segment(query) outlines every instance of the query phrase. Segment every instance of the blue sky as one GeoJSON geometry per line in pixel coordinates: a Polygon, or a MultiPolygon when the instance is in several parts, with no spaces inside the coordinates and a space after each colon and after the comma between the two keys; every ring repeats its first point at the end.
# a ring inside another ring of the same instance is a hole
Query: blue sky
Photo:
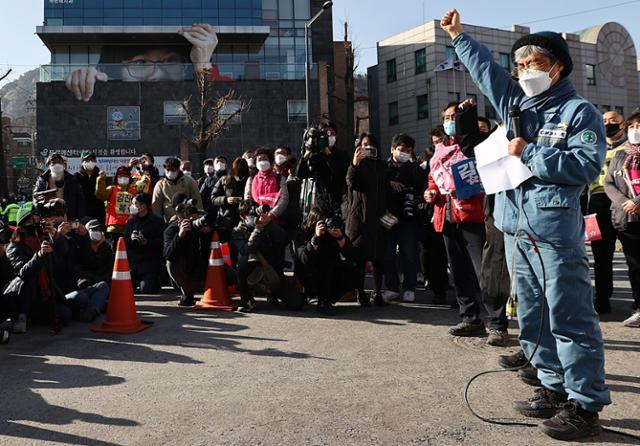
{"type": "MultiPolygon", "coordinates": [[[[352,38],[357,48],[360,71],[376,63],[375,45],[377,41],[420,24],[425,20],[440,18],[447,9],[454,6],[461,12],[463,23],[507,29],[514,25],[559,16],[569,16],[528,25],[533,31],[548,30],[572,32],[610,21],[618,21],[632,34],[636,47],[636,52],[640,53],[640,1],[631,2],[623,0],[554,0],[505,0],[493,1],[461,0],[449,2],[428,0],[334,0],[334,33],[336,40],[342,40],[344,20],[350,23],[352,38]],[[600,10],[577,15],[577,12],[604,7],[600,10]],[[619,6],[612,5],[627,3],[619,6]]],[[[43,0],[0,0],[0,74],[10,66],[16,75],[48,62],[49,54],[35,34],[35,27],[43,22],[43,0]]]]}

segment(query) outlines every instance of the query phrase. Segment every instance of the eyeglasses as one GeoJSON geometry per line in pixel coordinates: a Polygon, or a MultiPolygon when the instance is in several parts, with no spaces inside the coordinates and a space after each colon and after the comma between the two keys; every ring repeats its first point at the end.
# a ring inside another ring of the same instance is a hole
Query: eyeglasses
{"type": "Polygon", "coordinates": [[[146,79],[155,75],[159,69],[171,77],[176,77],[180,76],[183,77],[186,72],[186,67],[189,65],[173,61],[164,61],[156,62],[141,60],[130,62],[125,64],[128,72],[132,78],[141,79],[146,79]]]}

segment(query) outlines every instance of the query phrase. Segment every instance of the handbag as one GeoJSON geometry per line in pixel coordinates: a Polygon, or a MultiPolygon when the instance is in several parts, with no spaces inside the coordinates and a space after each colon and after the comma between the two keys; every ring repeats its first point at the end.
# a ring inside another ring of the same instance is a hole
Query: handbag
{"type": "Polygon", "coordinates": [[[584,216],[585,226],[585,238],[587,242],[602,240],[602,235],[597,221],[596,214],[592,214],[584,216]]]}

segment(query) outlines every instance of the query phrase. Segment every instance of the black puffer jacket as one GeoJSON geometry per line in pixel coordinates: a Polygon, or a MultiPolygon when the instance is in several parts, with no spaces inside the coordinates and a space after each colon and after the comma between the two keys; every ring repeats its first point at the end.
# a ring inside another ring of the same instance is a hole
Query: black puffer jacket
{"type": "Polygon", "coordinates": [[[379,220],[387,212],[387,202],[391,187],[385,177],[385,163],[379,159],[366,159],[361,161],[358,167],[351,165],[348,170],[346,178],[347,186],[347,213],[345,217],[346,229],[346,234],[358,250],[360,259],[371,260],[383,260],[386,241],[386,231],[381,225],[379,220]]]}
{"type": "Polygon", "coordinates": [[[40,271],[46,264],[45,258],[39,256],[24,243],[12,243],[7,247],[6,255],[15,275],[18,276],[17,282],[12,282],[15,286],[13,290],[19,295],[21,300],[30,303],[36,301],[38,290],[38,275],[40,271]]]}
{"type": "Polygon", "coordinates": [[[217,181],[210,195],[210,201],[217,210],[217,216],[216,223],[221,228],[230,231],[238,225],[240,219],[238,213],[238,204],[229,204],[226,198],[233,197],[238,197],[243,198],[247,179],[238,180],[228,175],[217,181]]]}
{"type": "Polygon", "coordinates": [[[90,175],[83,169],[82,169],[74,175],[82,190],[85,202],[85,211],[86,215],[99,220],[103,225],[105,221],[105,207],[104,202],[96,198],[95,194],[96,188],[96,184],[99,172],[98,166],[97,168],[96,166],[90,175]]]}
{"type": "MultiPolygon", "coordinates": [[[[77,179],[65,170],[63,184],[64,190],[63,199],[65,200],[67,211],[67,218],[69,221],[79,219],[87,215],[86,212],[84,194],[81,186],[77,179]]],[[[48,170],[37,179],[33,192],[35,193],[49,190],[49,179],[52,174],[48,170]]]]}
{"type": "Polygon", "coordinates": [[[164,264],[163,259],[163,237],[165,226],[164,220],[160,217],[151,212],[144,217],[136,216],[128,220],[125,230],[125,241],[127,248],[131,270],[136,274],[161,273],[164,264]],[[139,231],[149,241],[145,246],[141,246],[131,241],[131,236],[134,230],[139,231]]]}

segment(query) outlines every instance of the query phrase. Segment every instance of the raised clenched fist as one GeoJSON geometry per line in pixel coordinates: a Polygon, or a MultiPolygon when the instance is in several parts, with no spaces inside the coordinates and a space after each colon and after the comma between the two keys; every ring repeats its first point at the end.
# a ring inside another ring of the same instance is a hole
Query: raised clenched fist
{"type": "Polygon", "coordinates": [[[452,9],[447,12],[441,20],[440,23],[441,28],[449,34],[452,39],[455,39],[463,30],[460,20],[460,14],[456,9],[452,9]]]}

